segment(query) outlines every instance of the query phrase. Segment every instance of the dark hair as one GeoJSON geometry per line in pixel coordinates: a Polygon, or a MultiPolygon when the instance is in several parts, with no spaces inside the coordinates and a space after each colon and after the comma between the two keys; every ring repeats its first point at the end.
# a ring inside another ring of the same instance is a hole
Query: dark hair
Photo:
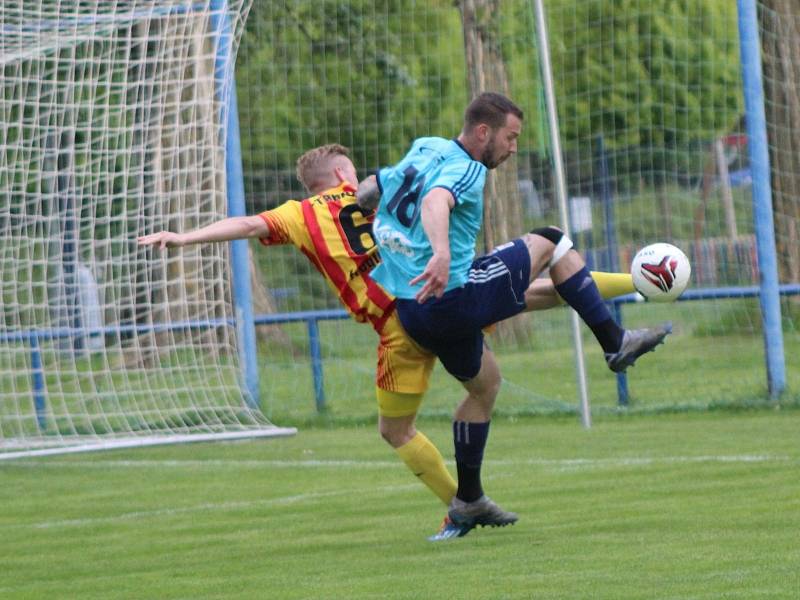
{"type": "Polygon", "coordinates": [[[469,131],[481,123],[489,125],[493,129],[497,129],[505,125],[508,114],[513,114],[523,120],[523,111],[504,95],[491,92],[484,92],[478,96],[467,106],[464,116],[464,130],[469,131]]]}

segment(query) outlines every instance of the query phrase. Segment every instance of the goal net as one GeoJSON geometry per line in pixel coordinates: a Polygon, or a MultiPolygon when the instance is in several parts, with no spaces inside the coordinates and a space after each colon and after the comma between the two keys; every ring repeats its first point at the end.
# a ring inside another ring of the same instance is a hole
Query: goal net
{"type": "MultiPolygon", "coordinates": [[[[625,326],[641,326],[660,318],[675,321],[675,332],[664,348],[646,358],[628,376],[634,404],[678,409],[757,405],[768,399],[765,344],[759,295],[762,275],[759,235],[754,208],[754,178],[759,176],[749,157],[758,140],[749,139],[743,78],[741,17],[735,3],[676,3],[668,1],[548,0],[550,35],[561,43],[551,45],[571,196],[592,198],[591,222],[580,235],[595,265],[627,269],[635,250],[655,241],[667,241],[681,248],[690,259],[693,270],[686,302],[663,306],[648,304],[626,305],[622,311],[625,326]]],[[[782,299],[784,355],[788,388],[796,390],[798,334],[797,203],[786,190],[797,189],[797,176],[786,172],[798,163],[786,157],[799,131],[797,86],[785,81],[797,81],[796,54],[800,41],[796,8],[781,0],[756,1],[758,40],[749,40],[764,66],[764,97],[772,171],[776,249],[782,299]]]]}
{"type": "Polygon", "coordinates": [[[274,427],[242,389],[226,243],[190,247],[161,254],[137,247],[136,237],[164,229],[183,232],[226,216],[225,130],[233,62],[250,3],[242,1],[151,0],[66,2],[42,0],[35,2],[4,2],[0,10],[0,63],[4,72],[0,84],[0,429],[0,459],[28,451],[49,452],[203,439],[287,434],[293,431],[274,427]]]}
{"type": "MultiPolygon", "coordinates": [[[[630,410],[675,410],[764,401],[767,388],[757,288],[759,282],[735,2],[674,2],[670,0],[546,0],[551,51],[574,239],[594,269],[627,271],[636,249],[654,242],[671,242],[684,250],[695,268],[689,290],[705,298],[665,305],[633,303],[622,306],[622,322],[630,328],[672,320],[676,331],[657,352],[646,356],[628,375],[630,410]]],[[[350,147],[360,175],[400,159],[416,136],[457,136],[464,107],[476,89],[507,92],[526,112],[518,155],[491,174],[480,252],[534,227],[559,223],[538,58],[532,2],[485,0],[380,3],[283,1],[255,4],[248,20],[237,72],[248,208],[252,214],[305,194],[294,178],[294,159],[314,145],[337,142],[350,147]]],[[[567,310],[530,315],[489,337],[505,379],[495,410],[501,413],[575,412],[577,398],[567,310]]],[[[369,328],[344,320],[319,321],[326,397],[330,413],[352,419],[374,418],[373,381],[375,336],[369,328]]],[[[308,261],[293,249],[254,247],[265,295],[257,312],[326,311],[340,306],[308,261]]],[[[299,419],[315,413],[304,324],[281,325],[284,341],[262,346],[275,410],[299,419]]],[[[782,284],[797,284],[797,183],[786,177],[778,214],[792,217],[778,228],[782,284]]],[[[618,406],[617,382],[585,327],[591,408],[613,412],[618,406]]],[[[768,5],[791,5],[787,0],[760,2],[764,52],[774,55],[797,33],[797,18],[788,20],[768,5]]],[[[438,367],[422,408],[423,414],[450,414],[463,393],[438,367]]],[[[798,112],[794,85],[767,99],[784,124],[771,126],[789,148],[796,147],[800,123],[785,120],[798,112]]],[[[799,385],[797,301],[783,297],[788,385],[799,385]]],[[[781,81],[795,81],[798,61],[773,61],[766,85],[781,90],[781,81]]],[[[782,172],[789,175],[799,153],[784,150],[782,172]]]]}

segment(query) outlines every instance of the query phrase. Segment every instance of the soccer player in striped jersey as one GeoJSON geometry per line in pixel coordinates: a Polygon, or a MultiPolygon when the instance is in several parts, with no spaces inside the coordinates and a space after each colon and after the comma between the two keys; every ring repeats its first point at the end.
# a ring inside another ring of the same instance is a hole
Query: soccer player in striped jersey
{"type": "MultiPolygon", "coordinates": [[[[293,244],[319,271],[356,321],[370,324],[379,335],[376,375],[376,388],[379,410],[379,431],[413,473],[422,480],[445,505],[449,505],[456,493],[457,484],[446,468],[442,455],[432,442],[415,427],[416,417],[435,359],[433,354],[421,348],[404,333],[396,314],[394,297],[372,279],[371,272],[381,259],[372,233],[373,211],[359,208],[355,194],[358,183],[356,171],[343,146],[331,144],[309,150],[297,160],[297,177],[312,196],[299,201],[290,200],[271,210],[252,216],[226,218],[200,229],[183,233],[163,231],[138,238],[138,244],[162,249],[198,243],[230,241],[236,239],[257,238],[265,245],[293,244]]],[[[527,310],[545,309],[560,305],[560,301],[550,280],[540,278],[525,291],[527,310]]],[[[607,298],[634,292],[631,276],[627,274],[593,273],[607,298]]]]}
{"type": "MultiPolygon", "coordinates": [[[[250,216],[226,218],[202,228],[184,233],[160,232],[140,237],[138,243],[162,249],[196,243],[229,241],[236,239],[257,238],[265,245],[293,244],[321,273],[346,309],[356,321],[370,324],[379,335],[377,354],[376,386],[379,409],[379,429],[382,436],[394,449],[411,471],[447,506],[455,494],[456,484],[446,467],[440,452],[424,434],[415,429],[415,418],[436,357],[419,347],[403,332],[394,309],[394,298],[370,277],[371,270],[381,261],[372,233],[373,212],[361,209],[356,202],[355,192],[358,185],[356,170],[343,146],[331,144],[309,150],[297,160],[297,177],[312,196],[299,201],[289,200],[274,209],[250,216]]],[[[535,302],[542,304],[552,301],[546,292],[536,294],[535,302]]]]}
{"type": "Polygon", "coordinates": [[[490,421],[501,378],[493,353],[484,345],[484,327],[527,310],[526,290],[546,268],[560,296],[576,310],[600,343],[611,371],[623,371],[642,354],[653,349],[669,332],[672,326],[625,331],[612,318],[597,287],[579,254],[572,249],[572,242],[556,226],[536,229],[475,260],[476,237],[482,223],[485,174],[516,152],[524,114],[513,102],[501,94],[484,93],[475,98],[465,111],[463,128],[457,139],[427,137],[416,139],[403,159],[363,182],[358,191],[360,206],[377,209],[373,230],[383,258],[372,276],[397,298],[396,310],[404,329],[420,346],[435,353],[447,371],[462,383],[468,394],[456,410],[453,431],[459,485],[441,530],[433,539],[461,536],[477,525],[502,526],[516,522],[518,515],[504,510],[484,494],[480,474],[490,421]]]}

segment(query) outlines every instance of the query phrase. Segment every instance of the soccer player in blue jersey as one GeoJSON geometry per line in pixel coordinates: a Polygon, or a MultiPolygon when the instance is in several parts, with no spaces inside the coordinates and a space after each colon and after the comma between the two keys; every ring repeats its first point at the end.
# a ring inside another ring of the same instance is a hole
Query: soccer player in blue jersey
{"type": "Polygon", "coordinates": [[[484,341],[482,328],[525,311],[525,289],[546,268],[560,296],[575,309],[597,338],[612,371],[622,372],[642,354],[655,348],[671,330],[669,323],[653,329],[622,330],[612,318],[584,262],[565,233],[553,226],[534,230],[474,260],[477,235],[482,223],[484,186],[487,170],[497,167],[517,150],[517,140],[522,130],[523,112],[510,100],[501,94],[485,93],[472,100],[465,112],[463,128],[457,139],[430,137],[416,139],[403,160],[361,183],[358,190],[359,203],[367,209],[378,205],[373,230],[383,261],[373,272],[373,278],[398,298],[396,309],[404,329],[420,346],[434,353],[448,372],[462,382],[468,394],[455,411],[453,429],[458,488],[439,533],[432,540],[463,536],[477,525],[502,526],[516,522],[517,515],[502,509],[484,494],[480,474],[492,411],[502,378],[494,356],[484,341]]]}

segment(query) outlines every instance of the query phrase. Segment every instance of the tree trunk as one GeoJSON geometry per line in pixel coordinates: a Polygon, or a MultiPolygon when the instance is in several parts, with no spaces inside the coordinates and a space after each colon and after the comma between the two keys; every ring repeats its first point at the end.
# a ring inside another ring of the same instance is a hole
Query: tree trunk
{"type": "Polygon", "coordinates": [[[800,228],[800,6],[796,0],[761,0],[765,10],[760,11],[766,118],[770,154],[773,209],[777,247],[780,282],[800,282],[800,251],[797,240],[797,235],[800,228]]]}
{"type": "MultiPolygon", "coordinates": [[[[500,46],[499,15],[499,0],[458,0],[458,5],[461,15],[470,95],[473,98],[486,90],[509,95],[508,77],[500,46]]],[[[518,187],[516,158],[512,156],[498,168],[488,173],[484,196],[483,249],[485,253],[500,244],[506,242],[523,233],[519,228],[522,221],[521,202],[518,187]]],[[[505,340],[515,340],[519,342],[527,342],[529,338],[526,315],[521,315],[501,324],[496,330],[496,334],[505,340]]]]}

